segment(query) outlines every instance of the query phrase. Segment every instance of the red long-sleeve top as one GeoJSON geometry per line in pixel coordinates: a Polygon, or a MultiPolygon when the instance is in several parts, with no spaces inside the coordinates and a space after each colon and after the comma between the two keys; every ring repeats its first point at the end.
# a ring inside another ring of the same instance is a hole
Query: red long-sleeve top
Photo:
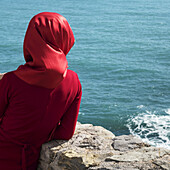
{"type": "Polygon", "coordinates": [[[53,89],[46,88],[28,84],[19,78],[12,72],[5,74],[0,82],[0,170],[35,170],[37,167],[40,150],[42,144],[50,140],[55,139],[65,139],[67,140],[71,138],[74,132],[79,110],[82,91],[80,82],[76,73],[68,69],[65,79],[60,83],[60,85],[53,89]]]}

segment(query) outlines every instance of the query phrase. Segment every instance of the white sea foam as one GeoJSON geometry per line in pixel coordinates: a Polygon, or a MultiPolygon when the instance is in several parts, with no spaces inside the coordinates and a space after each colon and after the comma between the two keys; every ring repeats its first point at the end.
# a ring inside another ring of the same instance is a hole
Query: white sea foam
{"type": "Polygon", "coordinates": [[[141,138],[143,141],[155,146],[160,147],[170,148],[170,116],[169,116],[170,109],[168,109],[164,112],[168,114],[168,115],[159,115],[155,114],[155,112],[146,111],[146,113],[141,113],[135,117],[128,120],[128,122],[127,126],[129,129],[131,134],[135,135],[141,138]]]}
{"type": "Polygon", "coordinates": [[[140,108],[140,109],[144,107],[144,105],[140,105],[136,107],[139,108],[140,108]]]}
{"type": "Polygon", "coordinates": [[[170,108],[166,109],[165,108],[165,113],[166,113],[170,115],[170,108]]]}

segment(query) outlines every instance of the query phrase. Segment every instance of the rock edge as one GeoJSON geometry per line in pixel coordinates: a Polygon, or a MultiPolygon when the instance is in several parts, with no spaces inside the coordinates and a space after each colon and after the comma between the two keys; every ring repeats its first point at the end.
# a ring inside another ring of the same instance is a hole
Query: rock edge
{"type": "Polygon", "coordinates": [[[91,124],[82,124],[78,122],[76,128],[75,134],[73,136],[69,141],[59,140],[54,140],[48,143],[43,144],[40,156],[38,170],[86,170],[84,169],[93,170],[109,170],[113,169],[130,170],[152,170],[156,170],[160,169],[165,170],[170,170],[170,152],[164,148],[159,148],[153,147],[143,142],[139,139],[131,135],[124,135],[115,137],[113,133],[100,126],[94,126],[91,124]]]}

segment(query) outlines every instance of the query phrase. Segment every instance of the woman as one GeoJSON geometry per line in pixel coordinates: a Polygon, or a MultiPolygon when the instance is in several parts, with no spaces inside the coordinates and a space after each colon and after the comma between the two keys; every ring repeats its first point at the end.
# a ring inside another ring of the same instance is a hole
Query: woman
{"type": "Polygon", "coordinates": [[[62,139],[67,140],[71,138],[74,132],[79,110],[82,91],[80,82],[76,73],[70,70],[67,70],[68,64],[66,56],[74,44],[74,35],[68,23],[64,17],[56,13],[43,12],[33,17],[30,22],[24,40],[24,56],[26,63],[22,65],[16,70],[5,74],[0,82],[0,170],[35,170],[37,167],[41,145],[53,139],[62,139]]]}

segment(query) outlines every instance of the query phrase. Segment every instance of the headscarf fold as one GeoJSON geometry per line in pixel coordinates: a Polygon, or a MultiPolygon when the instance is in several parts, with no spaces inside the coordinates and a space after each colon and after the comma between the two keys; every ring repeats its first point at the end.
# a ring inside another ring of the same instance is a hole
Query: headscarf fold
{"type": "Polygon", "coordinates": [[[47,12],[42,13],[38,14],[32,18],[28,26],[25,37],[23,46],[24,56],[26,63],[18,67],[17,71],[14,71],[15,75],[29,84],[43,87],[48,88],[55,88],[63,80],[66,75],[68,64],[66,57],[67,53],[69,52],[73,45],[75,40],[73,33],[70,26],[65,18],[59,14],[55,13],[47,12]]]}

